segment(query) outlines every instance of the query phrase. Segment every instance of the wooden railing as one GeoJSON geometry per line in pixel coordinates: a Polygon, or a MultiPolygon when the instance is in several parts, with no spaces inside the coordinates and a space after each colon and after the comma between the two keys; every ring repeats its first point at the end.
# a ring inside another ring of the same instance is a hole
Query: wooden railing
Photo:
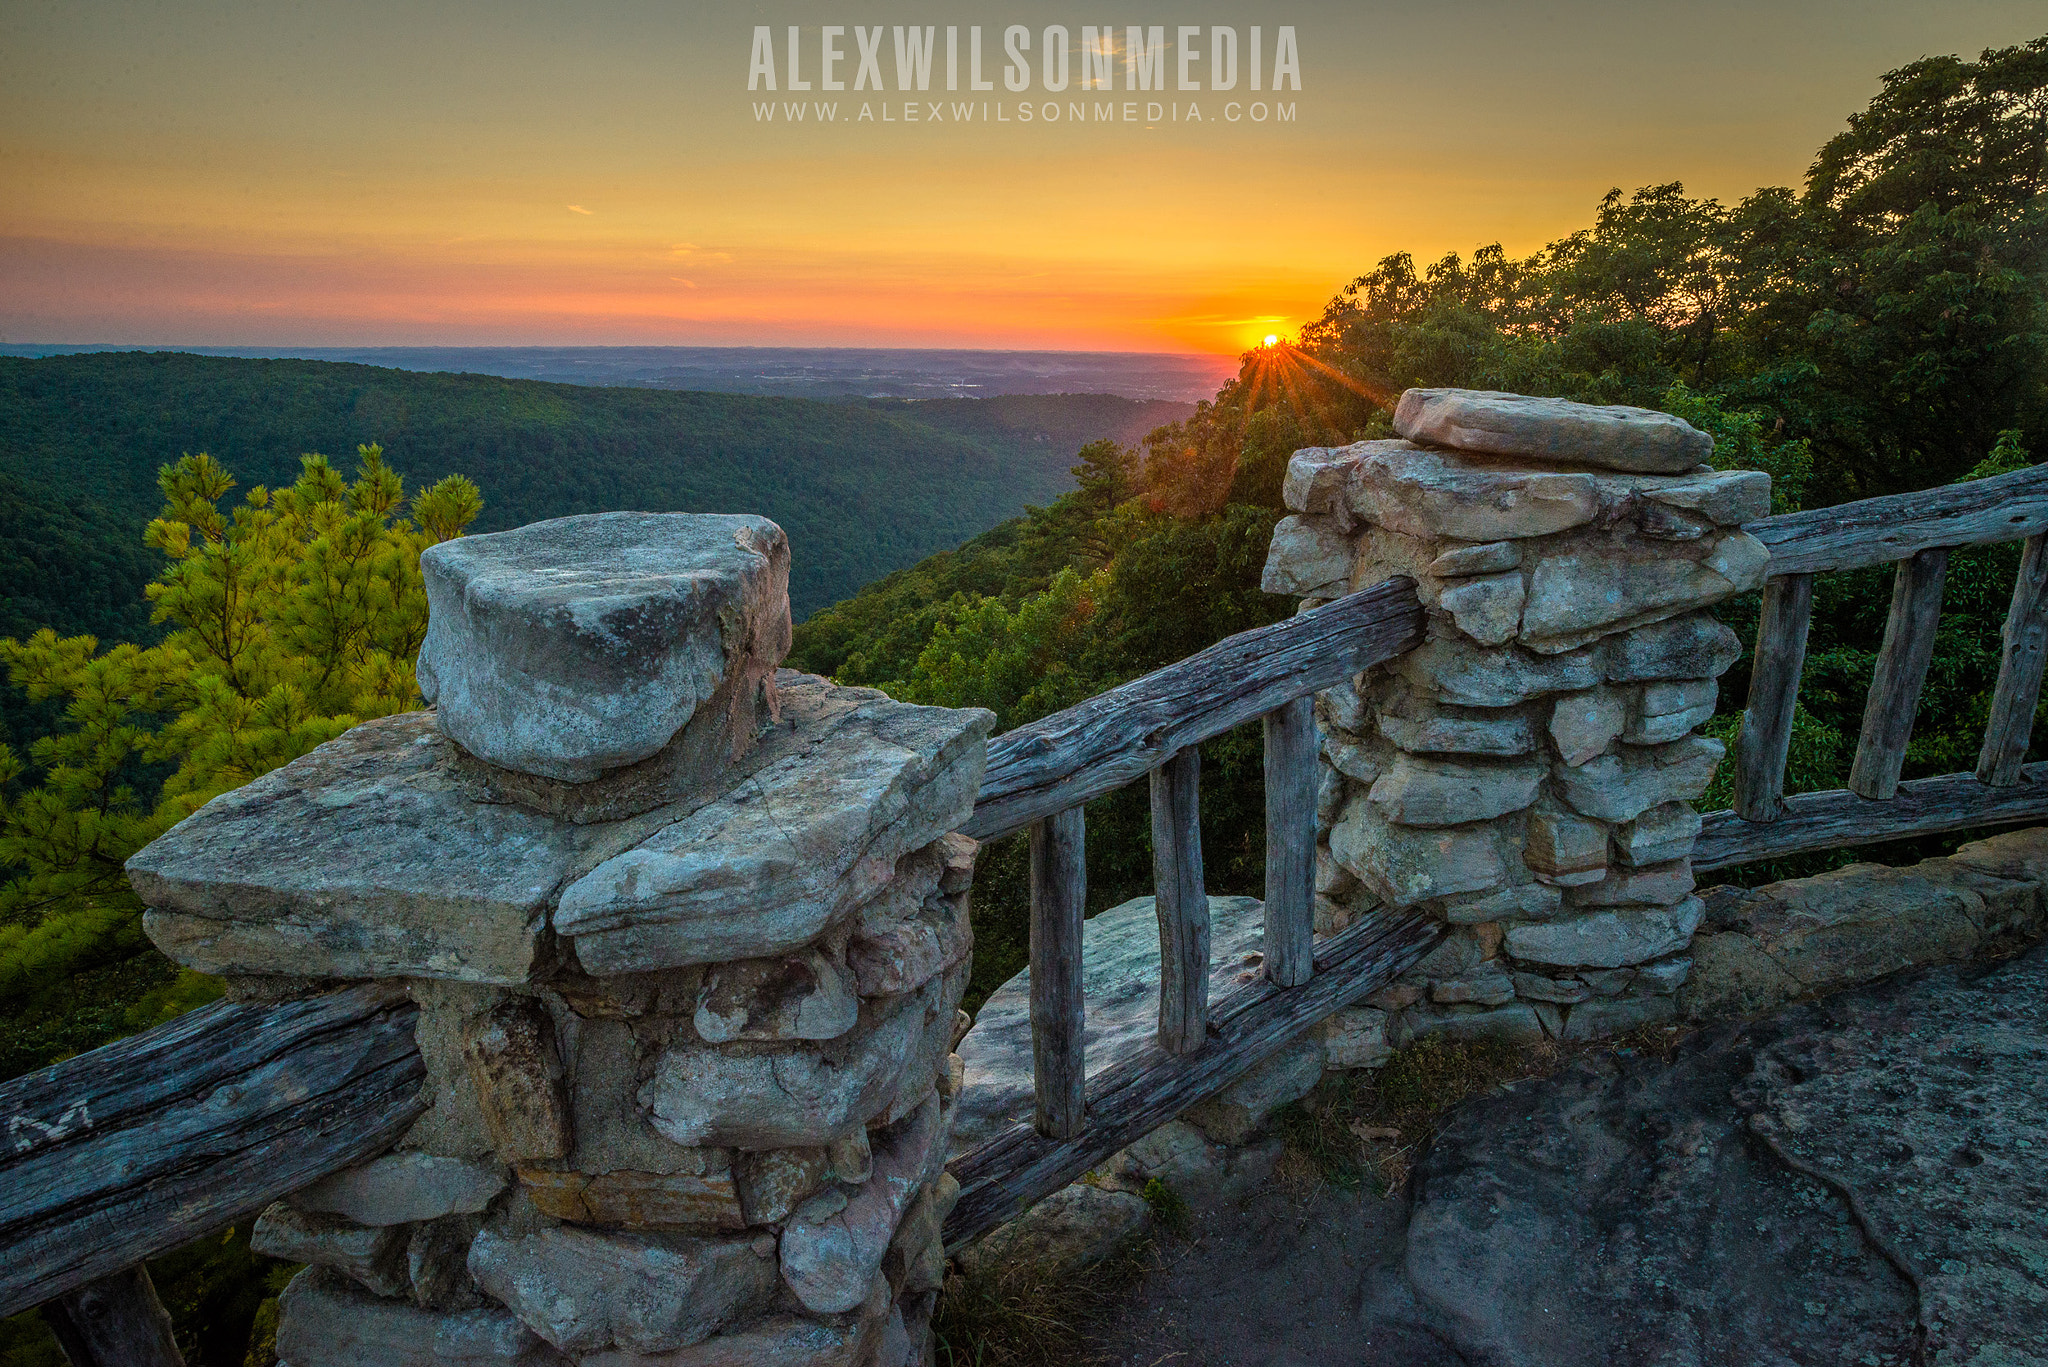
{"type": "MultiPolygon", "coordinates": [[[[1311,694],[1417,645],[1424,620],[1411,583],[1397,579],[1219,645],[992,741],[985,783],[966,832],[986,840],[1029,829],[1035,1114],[952,1163],[964,1192],[945,1228],[951,1246],[974,1237],[1247,1072],[1317,1020],[1398,975],[1436,943],[1442,928],[1417,911],[1382,912],[1314,946],[1311,917],[1317,765],[1311,694]],[[1158,1044],[1086,1079],[1080,970],[1086,802],[1149,775],[1163,959],[1158,1044]],[[1211,1004],[1199,821],[1199,743],[1264,718],[1268,814],[1264,975],[1211,1004]]],[[[1772,550],[1749,702],[1736,755],[1737,808],[1707,816],[1693,862],[1702,871],[1788,853],[2048,817],[2048,764],[2023,764],[2048,646],[2048,466],[1993,479],[1763,520],[1747,528],[1772,550]],[[1899,771],[1928,662],[1949,549],[2027,538],[2007,623],[2000,674],[1977,772],[1900,783],[1899,771]],[[1784,774],[1816,573],[1898,562],[1893,604],[1848,790],[1784,797],[1784,774]]],[[[382,1149],[419,1113],[422,1064],[411,1040],[412,1006],[370,987],[279,1006],[221,1005],[0,1086],[0,1315],[41,1303],[75,1362],[175,1363],[176,1353],[139,1263],[382,1149]]]]}
{"type": "Polygon", "coordinates": [[[1764,519],[1745,527],[1771,550],[1770,576],[1764,590],[1749,695],[1735,756],[1735,806],[1707,816],[1694,855],[1695,869],[1708,870],[1773,856],[2048,817],[2048,766],[2024,764],[2048,653],[2048,465],[1992,478],[1764,519]],[[1953,548],[2026,539],[2003,636],[2000,671],[1976,771],[1900,783],[1906,749],[1932,654],[1948,557],[1953,548]],[[1878,656],[1847,789],[1785,797],[1785,775],[1817,574],[1889,563],[1898,563],[1884,640],[1878,656]]]}
{"type": "Polygon", "coordinates": [[[1396,976],[1437,942],[1441,928],[1413,911],[1384,913],[1314,948],[1312,915],[1319,771],[1312,695],[1420,644],[1424,618],[1411,580],[1397,578],[1269,627],[1250,631],[991,742],[987,773],[968,833],[986,840],[1030,828],[1030,950],[1035,1099],[1034,1122],[999,1133],[950,1165],[964,1190],[944,1229],[949,1246],[962,1243],[1071,1181],[1110,1154],[1243,1075],[1317,1020],[1396,976]],[[1086,890],[1084,802],[1150,775],[1155,895],[1161,943],[1157,1047],[1101,1071],[1091,1089],[1085,1082],[1080,948],[1086,890]],[[1209,926],[1199,827],[1199,743],[1260,717],[1265,725],[1266,859],[1262,976],[1214,1005],[1209,1002],[1209,926]]]}
{"type": "Polygon", "coordinates": [[[282,1004],[212,1004],[146,1032],[0,1086],[0,1317],[41,1304],[74,1362],[151,1366],[179,1361],[159,1321],[162,1313],[139,1264],[257,1213],[272,1201],[387,1148],[423,1110],[424,1065],[412,1036],[417,1010],[397,986],[372,984],[282,1004]]]}

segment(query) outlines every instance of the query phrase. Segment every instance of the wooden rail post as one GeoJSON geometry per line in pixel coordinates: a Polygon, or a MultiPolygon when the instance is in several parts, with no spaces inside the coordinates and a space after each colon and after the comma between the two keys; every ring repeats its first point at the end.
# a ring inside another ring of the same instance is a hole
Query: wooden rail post
{"type": "Polygon", "coordinates": [[[1313,904],[1315,865],[1315,810],[1318,775],[1313,696],[1305,694],[1264,717],[1264,773],[1266,808],[1266,886],[1263,947],[1265,975],[1278,986],[1291,987],[1306,984],[1313,972],[1313,904]]]}
{"type": "Polygon", "coordinates": [[[145,1267],[139,1264],[94,1280],[44,1304],[39,1311],[72,1367],[186,1367],[174,1337],[172,1324],[160,1301],[145,1267]]]}
{"type": "Polygon", "coordinates": [[[1036,1102],[1035,1127],[1039,1133],[1053,1139],[1071,1139],[1083,1129],[1085,1076],[1082,941],[1086,884],[1084,808],[1075,807],[1035,822],[1030,829],[1030,1005],[1036,1102]]]}
{"type": "Polygon", "coordinates": [[[1749,693],[1738,741],[1737,765],[1734,778],[1734,808],[1743,819],[1758,822],[1774,821],[1783,813],[1786,765],[1811,616],[1813,574],[1798,574],[1769,579],[1764,590],[1749,693]]]}
{"type": "Polygon", "coordinates": [[[1156,906],[1161,942],[1161,971],[1158,1039],[1166,1053],[1180,1055],[1196,1053],[1206,1041],[1210,930],[1199,829],[1199,750],[1191,745],[1173,755],[1150,775],[1156,906]]]}
{"type": "Polygon", "coordinates": [[[1926,549],[1899,563],[1884,640],[1877,660],[1848,787],[1850,791],[1869,799],[1888,800],[1895,794],[1920,695],[1932,655],[1949,552],[1945,547],[1926,549]]]}
{"type": "Polygon", "coordinates": [[[2048,658],[2048,550],[2044,550],[2044,535],[2038,534],[2027,538],[2002,635],[2002,658],[1976,774],[1980,781],[1996,786],[2008,786],[2019,782],[2048,658]]]}

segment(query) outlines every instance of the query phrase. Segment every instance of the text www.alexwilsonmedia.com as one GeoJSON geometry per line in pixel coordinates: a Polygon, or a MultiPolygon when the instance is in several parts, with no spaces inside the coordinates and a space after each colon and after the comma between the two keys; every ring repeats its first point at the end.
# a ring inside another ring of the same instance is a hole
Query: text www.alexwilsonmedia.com
{"type": "Polygon", "coordinates": [[[1298,100],[1278,98],[1302,90],[1296,27],[1175,25],[1083,26],[1052,24],[1037,30],[1018,24],[1002,29],[999,51],[981,26],[788,25],[780,42],[774,26],[754,27],[747,88],[752,96],[875,92],[866,99],[750,99],[755,122],[796,124],[853,123],[1109,124],[1292,123],[1299,121],[1298,100]],[[970,98],[886,99],[891,92],[965,94],[970,98]],[[975,98],[999,85],[1009,98],[975,98]],[[1152,93],[1153,99],[1128,99],[1132,93],[1152,93]],[[1061,99],[1030,98],[1034,94],[1067,96],[1061,99]]]}

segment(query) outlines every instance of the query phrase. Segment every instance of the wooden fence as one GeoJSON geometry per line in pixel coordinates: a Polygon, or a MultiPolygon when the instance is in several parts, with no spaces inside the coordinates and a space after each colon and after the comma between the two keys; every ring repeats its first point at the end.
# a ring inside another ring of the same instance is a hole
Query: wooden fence
{"type": "Polygon", "coordinates": [[[2024,764],[2048,651],[2048,464],[1985,480],[1764,519],[1745,528],[1771,550],[1748,699],[1735,756],[1735,807],[1708,815],[1694,853],[1694,868],[1705,871],[1775,856],[2048,817],[2048,765],[2024,764]],[[1976,772],[1900,782],[1907,744],[1933,650],[1948,559],[1953,548],[2026,540],[2003,633],[2001,666],[1976,772]],[[1897,562],[1892,601],[1847,788],[1785,797],[1785,773],[1812,609],[1814,575],[1897,562]]]}
{"type": "MultiPolygon", "coordinates": [[[[992,741],[986,779],[967,832],[985,840],[1029,829],[1035,1118],[997,1135],[951,1164],[964,1192],[945,1229],[949,1245],[972,1238],[1245,1073],[1316,1021],[1395,977],[1436,943],[1442,929],[1415,911],[1380,913],[1315,946],[1310,932],[1317,766],[1311,695],[1417,645],[1424,620],[1410,581],[1394,580],[1219,645],[992,741]],[[1083,803],[1144,777],[1150,781],[1162,952],[1158,1045],[1085,1081],[1079,967],[1085,879],[1083,803]],[[1200,742],[1262,717],[1266,738],[1267,838],[1266,958],[1260,979],[1209,1003],[1207,918],[1198,827],[1200,742]]],[[[1766,519],[1746,528],[1772,550],[1748,708],[1736,753],[1736,809],[1707,816],[1693,862],[1702,871],[1789,853],[2048,817],[2048,764],[2023,764],[2048,646],[2048,465],[1978,482],[1766,519]],[[2005,632],[2001,671],[1977,772],[1900,783],[1905,747],[1929,659],[1950,549],[2027,538],[2005,632]],[[1785,797],[1783,780],[1816,573],[1899,563],[1891,613],[1848,789],[1785,797]]],[[[362,987],[284,1006],[220,1005],[0,1086],[6,1140],[0,1166],[0,1315],[41,1304],[75,1362],[176,1363],[153,1292],[136,1265],[381,1149],[418,1113],[419,1056],[411,1044],[411,1006],[362,987]]]]}

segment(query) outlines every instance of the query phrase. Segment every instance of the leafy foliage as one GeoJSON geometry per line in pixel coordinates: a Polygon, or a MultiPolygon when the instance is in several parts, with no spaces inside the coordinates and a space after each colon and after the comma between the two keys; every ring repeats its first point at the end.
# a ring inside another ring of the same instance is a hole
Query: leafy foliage
{"type": "Polygon", "coordinates": [[[410,500],[377,446],[365,446],[352,483],[320,455],[305,456],[297,481],[274,492],[258,485],[238,506],[224,504],[235,482],[210,455],[187,456],[159,474],[164,507],[147,534],[168,565],[146,592],[166,636],[156,645],[118,644],[102,652],[93,636],[61,637],[47,628],[24,640],[0,639],[0,662],[32,701],[62,701],[63,726],[30,746],[34,783],[15,752],[0,745],[0,864],[14,872],[0,890],[0,1000],[16,998],[73,970],[128,957],[142,948],[138,906],[121,870],[128,856],[208,800],[310,751],[358,722],[417,706],[412,664],[427,623],[419,556],[424,547],[460,533],[481,511],[481,495],[469,479],[451,474],[410,500]]]}
{"type": "MultiPolygon", "coordinates": [[[[793,663],[912,699],[987,706],[1012,727],[1290,610],[1256,586],[1292,451],[1391,435],[1391,406],[1405,387],[1464,386],[1665,408],[1714,435],[1716,465],[1769,471],[1779,512],[2017,469],[2048,434],[2048,38],[1967,61],[1935,57],[1889,74],[1877,99],[1820,152],[1803,192],[1768,188],[1731,207],[1668,184],[1604,196],[1589,227],[1519,259],[1495,245],[1419,269],[1407,254],[1392,255],[1342,289],[1295,345],[1254,350],[1213,401],[1131,445],[1084,449],[1075,491],[952,552],[891,576],[800,626],[793,663]]],[[[1985,718],[2017,547],[1958,551],[1951,560],[1942,629],[1908,757],[1908,777],[1970,767],[1985,718]]],[[[1838,787],[1845,780],[1890,596],[1884,570],[1821,578],[1789,774],[1791,791],[1838,787]]],[[[1212,890],[1256,893],[1262,885],[1258,738],[1240,733],[1204,746],[1204,841],[1212,890]]],[[[977,879],[977,998],[1024,964],[1024,859],[1015,839],[985,853],[977,879]]],[[[1090,807],[1089,875],[1092,910],[1149,890],[1149,832],[1142,793],[1125,790],[1090,807]]],[[[1747,659],[1726,677],[1714,733],[1731,738],[1747,688],[1747,659]]],[[[1753,595],[1720,612],[1751,643],[1759,604],[1753,595]]]]}

